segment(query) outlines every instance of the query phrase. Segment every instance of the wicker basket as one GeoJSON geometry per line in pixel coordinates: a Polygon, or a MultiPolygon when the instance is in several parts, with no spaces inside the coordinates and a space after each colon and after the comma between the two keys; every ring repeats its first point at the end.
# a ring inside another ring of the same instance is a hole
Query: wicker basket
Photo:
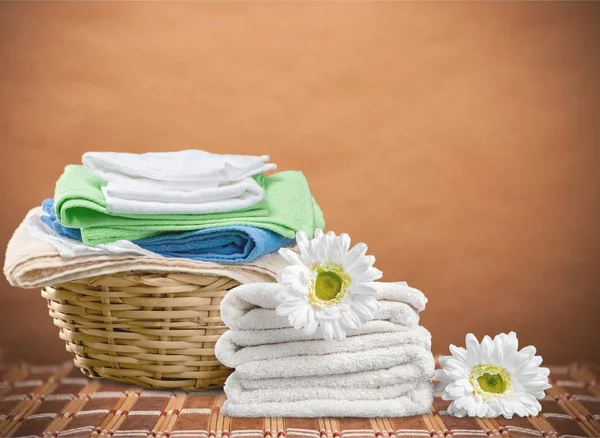
{"type": "Polygon", "coordinates": [[[182,274],[142,274],[123,273],[70,282],[42,289],[42,296],[47,299],[50,315],[60,330],[60,336],[66,343],[66,347],[74,356],[74,362],[86,376],[109,379],[153,388],[195,390],[221,386],[232,370],[219,363],[214,355],[214,347],[218,338],[226,329],[220,318],[220,301],[229,289],[240,284],[228,278],[182,274]]]}

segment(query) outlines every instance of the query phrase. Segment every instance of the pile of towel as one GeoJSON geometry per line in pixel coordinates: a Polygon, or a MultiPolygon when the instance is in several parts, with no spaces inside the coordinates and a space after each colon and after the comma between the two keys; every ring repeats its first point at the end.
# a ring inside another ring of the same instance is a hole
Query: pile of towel
{"type": "Polygon", "coordinates": [[[319,331],[309,337],[290,326],[287,317],[277,315],[275,309],[280,303],[274,298],[282,286],[278,284],[259,283],[242,285],[229,291],[221,303],[221,317],[229,329],[218,341],[215,348],[217,358],[224,364],[235,369],[226,382],[225,389],[227,400],[223,408],[224,415],[251,417],[261,416],[280,417],[288,416],[307,417],[339,416],[344,417],[390,417],[422,414],[430,411],[433,395],[431,379],[434,373],[434,361],[431,351],[431,338],[429,332],[419,325],[419,313],[425,308],[426,298],[419,290],[410,287],[405,283],[381,283],[376,297],[380,304],[372,320],[363,325],[361,329],[349,332],[345,342],[325,341],[319,331]]]}
{"type": "Polygon", "coordinates": [[[11,284],[23,287],[46,286],[54,282],[116,272],[147,266],[152,271],[180,266],[186,272],[201,273],[235,271],[244,279],[247,272],[259,272],[268,276],[271,282],[277,274],[278,255],[274,254],[279,248],[294,244],[296,231],[303,231],[310,235],[318,228],[324,228],[323,214],[312,195],[305,177],[300,171],[289,171],[267,174],[262,173],[275,169],[268,156],[222,155],[195,150],[176,152],[136,154],[108,152],[90,152],[83,155],[81,165],[68,165],[56,183],[54,198],[44,200],[41,206],[30,211],[13,237],[7,251],[4,272],[11,284]],[[30,248],[29,252],[23,254],[22,247],[30,248]]]}

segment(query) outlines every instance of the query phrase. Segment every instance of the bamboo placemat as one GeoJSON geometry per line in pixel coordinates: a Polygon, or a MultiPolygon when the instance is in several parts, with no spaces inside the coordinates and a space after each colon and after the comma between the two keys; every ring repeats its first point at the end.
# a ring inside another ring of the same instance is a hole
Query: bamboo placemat
{"type": "Polygon", "coordinates": [[[506,419],[453,418],[447,415],[445,410],[448,403],[436,397],[431,414],[416,417],[368,419],[338,418],[309,419],[305,418],[232,418],[221,415],[220,410],[225,398],[221,391],[195,393],[158,391],[149,391],[108,381],[86,379],[70,362],[57,366],[40,366],[20,365],[0,370],[0,436],[39,437],[96,437],[100,436],[137,437],[265,438],[302,437],[312,438],[413,437],[449,437],[525,436],[572,437],[600,436],[600,366],[584,364],[550,368],[553,387],[542,402],[543,411],[538,417],[506,419]]]}

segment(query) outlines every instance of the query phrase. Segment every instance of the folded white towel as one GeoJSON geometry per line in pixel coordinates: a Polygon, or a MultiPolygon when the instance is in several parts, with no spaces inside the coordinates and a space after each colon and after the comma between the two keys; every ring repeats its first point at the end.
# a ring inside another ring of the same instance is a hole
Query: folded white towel
{"type": "Polygon", "coordinates": [[[288,389],[313,387],[336,388],[344,388],[348,387],[361,388],[365,390],[373,390],[388,385],[398,384],[406,381],[424,378],[431,379],[434,374],[435,363],[431,351],[417,346],[409,346],[405,351],[405,355],[397,358],[398,365],[382,369],[335,375],[292,377],[280,377],[261,379],[238,379],[243,388],[248,390],[259,389],[288,389]]]}
{"type": "MultiPolygon", "coordinates": [[[[375,333],[354,335],[348,336],[344,342],[333,342],[317,338],[313,336],[292,342],[273,343],[268,337],[270,333],[278,330],[249,331],[245,332],[229,330],[219,338],[215,347],[215,353],[218,360],[226,366],[242,370],[244,369],[261,368],[258,372],[262,373],[271,368],[277,368],[278,361],[290,358],[299,365],[292,366],[303,370],[284,370],[284,376],[294,372],[298,376],[304,376],[306,362],[314,363],[317,368],[321,362],[327,367],[336,366],[335,361],[339,358],[332,356],[337,353],[346,354],[358,352],[367,352],[384,348],[402,347],[402,354],[409,354],[411,345],[430,350],[431,334],[424,328],[419,326],[412,328],[397,326],[394,332],[375,333]],[[265,344],[261,345],[242,347],[237,343],[240,333],[244,333],[242,340],[253,335],[266,340],[265,344]]],[[[377,369],[382,367],[378,366],[377,361],[370,358],[360,367],[368,367],[371,362],[375,368],[362,368],[365,369],[377,369]]],[[[395,362],[390,363],[387,367],[403,363],[404,359],[400,357],[394,357],[395,362]]],[[[268,376],[250,375],[254,378],[275,377],[279,376],[268,376]]],[[[343,357],[339,361],[347,362],[343,357]]]]}
{"type": "MultiPolygon", "coordinates": [[[[258,330],[228,330],[226,338],[228,342],[232,342],[236,347],[236,351],[244,347],[292,342],[316,340],[323,341],[323,337],[317,332],[308,336],[303,334],[301,330],[298,330],[291,327],[286,328],[258,330]]],[[[401,324],[397,324],[389,321],[374,320],[366,323],[362,326],[360,330],[349,330],[346,336],[354,336],[364,334],[381,333],[385,333],[405,330],[409,326],[401,324]]]]}
{"type": "MultiPolygon", "coordinates": [[[[227,380],[224,390],[229,400],[237,404],[281,402],[294,402],[308,400],[382,400],[401,397],[431,381],[431,376],[420,376],[414,379],[406,379],[398,383],[389,382],[379,388],[373,389],[368,389],[359,385],[352,386],[324,387],[317,385],[299,387],[279,388],[275,387],[256,389],[246,389],[243,384],[245,380],[240,378],[235,371],[227,380]]],[[[345,379],[346,375],[336,376],[340,381],[345,379]]]]}
{"type": "Polygon", "coordinates": [[[106,203],[107,211],[115,213],[142,214],[204,214],[226,212],[249,208],[263,200],[265,196],[264,190],[252,179],[250,178],[233,186],[222,186],[190,192],[191,196],[184,198],[185,192],[170,193],[166,191],[154,191],[163,201],[150,201],[141,199],[151,192],[144,189],[137,193],[131,190],[124,194],[120,192],[121,188],[112,183],[108,183],[106,187],[102,188],[106,203]],[[218,196],[225,198],[217,200],[206,200],[218,196]],[[242,190],[241,194],[235,195],[238,190],[242,190]],[[140,199],[129,199],[136,197],[140,199]]]}
{"type": "Polygon", "coordinates": [[[89,171],[103,180],[113,182],[137,180],[142,181],[146,184],[154,183],[156,187],[161,188],[167,186],[181,188],[190,188],[190,182],[204,184],[205,187],[216,186],[219,182],[232,181],[240,181],[259,173],[276,168],[276,165],[267,163],[270,157],[266,155],[261,156],[216,154],[200,150],[183,150],[185,151],[136,154],[130,153],[108,152],[88,152],[83,155],[82,162],[89,171]]]}
{"type": "Polygon", "coordinates": [[[150,214],[201,214],[231,211],[250,207],[261,201],[265,195],[263,188],[252,178],[253,175],[276,168],[276,165],[267,163],[269,156],[251,156],[214,154],[198,150],[188,150],[176,152],[136,154],[107,152],[89,152],[83,155],[82,161],[85,167],[104,182],[102,189],[105,196],[107,211],[117,213],[150,214]]]}
{"type": "Polygon", "coordinates": [[[308,399],[299,401],[290,401],[239,403],[232,399],[227,400],[222,409],[223,414],[235,417],[285,417],[289,416],[296,417],[393,417],[419,415],[430,412],[433,399],[433,387],[431,382],[423,382],[420,386],[404,395],[398,397],[381,400],[337,400],[331,396],[327,398],[308,399]]]}
{"type": "Polygon", "coordinates": [[[214,203],[230,199],[243,199],[253,197],[264,197],[264,189],[252,178],[247,178],[243,180],[226,183],[220,183],[214,187],[205,187],[197,188],[196,183],[190,184],[189,189],[184,190],[180,189],[176,190],[169,188],[148,190],[147,185],[133,184],[118,186],[109,182],[103,189],[104,197],[117,198],[121,201],[126,201],[150,203],[178,203],[182,204],[197,203],[214,203]]]}
{"type": "Polygon", "coordinates": [[[230,330],[221,336],[215,347],[215,354],[220,362],[236,369],[226,382],[225,389],[228,399],[222,411],[228,416],[299,416],[312,417],[335,416],[369,417],[414,415],[428,412],[432,402],[432,378],[434,371],[430,332],[418,325],[419,314],[425,307],[427,300],[421,292],[403,283],[380,283],[376,296],[380,306],[374,313],[374,319],[364,324],[360,329],[350,331],[344,342],[324,341],[318,332],[308,336],[290,327],[287,318],[277,316],[275,310],[279,303],[275,297],[282,287],[278,284],[249,284],[232,289],[221,302],[221,317],[230,330]]]}
{"type": "Polygon", "coordinates": [[[268,353],[261,347],[247,347],[248,353],[236,355],[227,340],[218,342],[215,353],[219,361],[228,366],[235,367],[240,377],[248,379],[256,379],[290,377],[321,376],[391,368],[403,362],[400,357],[409,353],[410,349],[414,346],[430,350],[430,333],[421,327],[403,332],[393,333],[397,343],[389,346],[367,349],[363,346],[352,345],[344,346],[351,339],[338,343],[320,344],[319,341],[308,341],[304,343],[288,343],[272,345],[268,353]],[[274,359],[256,356],[260,354],[267,354],[274,359]],[[251,359],[245,362],[238,362],[238,358],[251,359]],[[309,352],[305,353],[301,348],[307,348],[309,352]]]}
{"type": "MultiPolygon", "coordinates": [[[[277,291],[281,290],[282,286],[278,284],[256,283],[258,284],[248,284],[237,287],[228,292],[221,303],[221,317],[224,323],[233,330],[255,330],[274,329],[291,327],[287,317],[275,315],[274,309],[280,304],[275,298],[277,291]]],[[[404,282],[391,283],[379,282],[380,290],[375,296],[380,302],[380,308],[374,312],[374,320],[388,320],[394,323],[409,326],[417,325],[419,320],[418,312],[424,310],[427,300],[422,292],[409,286],[404,282]]]]}

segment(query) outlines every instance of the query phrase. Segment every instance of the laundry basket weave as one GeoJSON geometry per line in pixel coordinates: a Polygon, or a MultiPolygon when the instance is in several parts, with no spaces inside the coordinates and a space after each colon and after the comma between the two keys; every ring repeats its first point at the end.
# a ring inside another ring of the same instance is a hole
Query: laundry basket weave
{"type": "Polygon", "coordinates": [[[67,350],[73,353],[75,365],[87,376],[114,380],[153,388],[195,390],[221,386],[232,370],[219,363],[214,355],[214,347],[218,338],[226,329],[220,318],[220,302],[228,290],[238,285],[236,281],[223,277],[182,274],[166,274],[123,273],[70,282],[42,289],[42,296],[47,299],[50,315],[60,330],[60,336],[66,343],[67,350]]]}

